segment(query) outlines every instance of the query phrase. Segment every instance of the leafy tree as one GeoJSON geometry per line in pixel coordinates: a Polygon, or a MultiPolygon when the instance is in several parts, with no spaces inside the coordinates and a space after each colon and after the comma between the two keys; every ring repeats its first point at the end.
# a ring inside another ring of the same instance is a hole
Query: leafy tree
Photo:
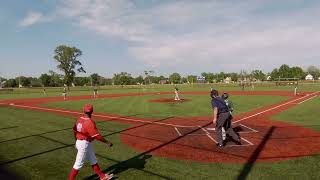
{"type": "Polygon", "coordinates": [[[305,77],[305,73],[301,67],[299,67],[295,66],[297,67],[293,67],[292,66],[291,71],[292,76],[299,79],[303,79],[305,77]]]}
{"type": "Polygon", "coordinates": [[[112,85],[112,81],[113,83],[112,79],[113,78],[104,78],[104,85],[112,85]]]}
{"type": "Polygon", "coordinates": [[[232,78],[230,79],[235,82],[238,81],[239,75],[236,73],[229,73],[228,76],[232,78]]]}
{"type": "Polygon", "coordinates": [[[114,74],[113,79],[114,84],[117,85],[128,85],[133,83],[134,81],[134,79],[130,76],[132,75],[126,72],[122,72],[119,74],[114,74]]]}
{"type": "Polygon", "coordinates": [[[272,80],[277,80],[279,77],[279,70],[276,68],[274,69],[273,70],[270,74],[272,80]]]}
{"type": "Polygon", "coordinates": [[[90,84],[91,80],[89,77],[75,77],[74,79],[74,83],[76,86],[80,86],[89,85],[89,84],[92,85],[90,84]]]}
{"type": "Polygon", "coordinates": [[[30,80],[30,86],[33,87],[41,87],[42,85],[41,80],[37,78],[33,77],[34,78],[29,78],[30,80]]]}
{"type": "Polygon", "coordinates": [[[251,72],[251,76],[257,80],[264,81],[266,79],[266,75],[260,70],[254,70],[251,72]]]}
{"type": "Polygon", "coordinates": [[[5,87],[17,87],[18,85],[17,81],[15,80],[17,79],[8,79],[5,84],[5,87]]]}
{"type": "Polygon", "coordinates": [[[46,73],[45,74],[41,74],[41,76],[39,78],[43,86],[47,87],[50,86],[51,78],[51,76],[46,73]]]}
{"type": "Polygon", "coordinates": [[[291,69],[288,65],[284,64],[282,65],[281,65],[278,71],[279,76],[282,78],[293,78],[291,73],[291,69]]]}
{"type": "Polygon", "coordinates": [[[137,77],[136,76],[135,81],[136,83],[143,84],[144,80],[142,76],[141,75],[137,77]]]}
{"type": "Polygon", "coordinates": [[[62,86],[63,84],[62,77],[63,76],[59,74],[51,70],[50,69],[49,74],[51,77],[51,79],[50,86],[55,87],[62,86]]]}
{"type": "Polygon", "coordinates": [[[151,82],[150,76],[155,72],[151,70],[147,71],[148,70],[144,71],[145,77],[146,75],[145,79],[146,85],[148,81],[149,85],[151,82]]]}
{"type": "Polygon", "coordinates": [[[303,79],[305,75],[305,73],[302,68],[297,66],[293,67],[289,67],[288,65],[284,64],[282,65],[281,65],[279,69],[275,68],[270,74],[272,80],[278,80],[280,76],[280,78],[294,78],[303,79]]]}
{"type": "Polygon", "coordinates": [[[311,74],[315,80],[316,79],[319,77],[320,77],[320,72],[319,68],[318,68],[314,66],[309,66],[307,69],[307,73],[311,74]]]}
{"type": "Polygon", "coordinates": [[[169,76],[169,81],[172,83],[176,84],[180,83],[181,79],[181,77],[179,73],[174,73],[169,76]]]}
{"type": "Polygon", "coordinates": [[[248,78],[248,74],[245,70],[241,70],[239,76],[241,80],[242,81],[248,78]]]}
{"type": "Polygon", "coordinates": [[[5,85],[6,79],[2,77],[0,77],[0,88],[1,88],[5,85]]]}
{"type": "Polygon", "coordinates": [[[197,76],[193,75],[188,75],[187,77],[187,81],[190,83],[196,83],[197,81],[197,76]]]}
{"type": "Polygon", "coordinates": [[[223,72],[221,72],[217,74],[216,77],[217,82],[221,82],[228,76],[223,72]]]}
{"type": "Polygon", "coordinates": [[[204,77],[206,82],[212,83],[216,77],[213,73],[208,73],[204,72],[200,74],[203,76],[201,77],[204,77]]]}
{"type": "Polygon", "coordinates": [[[188,81],[189,80],[185,77],[182,77],[181,80],[182,83],[187,83],[188,81]]]}
{"type": "Polygon", "coordinates": [[[16,81],[18,84],[19,86],[19,82],[23,87],[29,87],[31,84],[31,79],[33,78],[21,76],[20,77],[16,77],[16,81]]]}
{"type": "Polygon", "coordinates": [[[100,76],[96,73],[90,75],[91,81],[92,84],[90,85],[96,85],[100,84],[100,82],[101,76],[100,76]]]}
{"type": "Polygon", "coordinates": [[[77,47],[70,47],[63,45],[61,45],[57,47],[54,52],[55,52],[54,59],[59,63],[57,66],[57,68],[63,72],[64,72],[64,80],[63,78],[64,83],[68,86],[70,86],[74,79],[76,73],[75,70],[76,68],[77,72],[85,72],[84,67],[83,69],[82,64],[78,59],[82,54],[81,50],[76,48],[77,47]]]}

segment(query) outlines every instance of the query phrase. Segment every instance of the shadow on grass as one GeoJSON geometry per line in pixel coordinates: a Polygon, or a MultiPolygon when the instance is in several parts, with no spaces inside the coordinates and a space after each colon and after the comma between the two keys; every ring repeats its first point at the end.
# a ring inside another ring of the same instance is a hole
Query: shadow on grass
{"type": "Polygon", "coordinates": [[[257,159],[264,148],[268,140],[269,140],[275,129],[275,126],[272,126],[268,131],[263,138],[261,142],[257,147],[250,157],[249,156],[248,160],[245,165],[241,171],[241,172],[237,178],[237,180],[242,180],[246,179],[246,178],[250,172],[254,165],[257,159]]]}
{"type": "Polygon", "coordinates": [[[62,129],[56,130],[40,133],[38,134],[34,134],[30,135],[17,138],[7,140],[1,141],[0,142],[1,143],[9,142],[23,139],[27,138],[34,137],[47,134],[58,132],[68,130],[72,130],[72,128],[66,128],[62,129]]]}
{"type": "Polygon", "coordinates": [[[118,131],[113,132],[105,135],[102,136],[105,137],[120,133],[128,131],[134,129],[146,126],[154,123],[155,122],[159,122],[164,121],[175,117],[171,116],[171,117],[167,117],[159,120],[153,121],[152,121],[149,123],[144,123],[140,125],[135,126],[125,129],[118,131]]]}
{"type": "Polygon", "coordinates": [[[20,126],[10,126],[12,127],[8,127],[0,128],[0,130],[4,130],[11,129],[19,127],[20,126]]]}
{"type": "MultiPolygon", "coordinates": [[[[116,164],[111,166],[103,171],[104,172],[111,172],[115,174],[119,174],[127,170],[132,168],[136,168],[137,165],[138,167],[138,169],[144,168],[146,161],[144,160],[151,158],[152,156],[148,154],[151,153],[169,144],[173,143],[178,140],[201,129],[210,125],[212,123],[210,122],[185,134],[181,136],[176,137],[168,141],[154,147],[131,158],[124,161],[122,161],[116,164]]],[[[164,179],[173,179],[168,177],[153,173],[151,174],[153,174],[164,179]]],[[[85,179],[87,180],[96,179],[97,177],[96,175],[92,175],[85,179]]]]}
{"type": "MultiPolygon", "coordinates": [[[[151,175],[152,175],[163,178],[164,179],[170,179],[170,178],[153,172],[144,170],[146,162],[146,160],[152,157],[152,155],[151,155],[146,154],[141,156],[139,155],[136,156],[127,160],[119,162],[116,164],[115,164],[104,170],[102,171],[105,172],[110,172],[114,174],[119,174],[130,169],[133,169],[140,170],[151,175]]],[[[98,179],[98,176],[94,174],[86,178],[85,179],[85,180],[89,180],[98,179]]],[[[114,179],[118,178],[116,177],[112,178],[114,179]]]]}
{"type": "Polygon", "coordinates": [[[4,167],[1,167],[0,165],[0,179],[3,180],[15,180],[22,179],[21,176],[18,175],[14,173],[9,171],[9,170],[4,167]]]}

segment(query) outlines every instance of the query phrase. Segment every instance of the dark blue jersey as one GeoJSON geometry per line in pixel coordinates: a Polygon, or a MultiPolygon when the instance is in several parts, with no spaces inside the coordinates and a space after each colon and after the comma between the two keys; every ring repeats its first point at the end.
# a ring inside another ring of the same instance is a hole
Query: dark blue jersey
{"type": "Polygon", "coordinates": [[[220,98],[222,97],[216,97],[218,98],[213,98],[211,102],[212,108],[215,108],[215,106],[218,110],[218,114],[225,113],[225,112],[229,112],[229,109],[224,100],[225,99],[220,98]]]}

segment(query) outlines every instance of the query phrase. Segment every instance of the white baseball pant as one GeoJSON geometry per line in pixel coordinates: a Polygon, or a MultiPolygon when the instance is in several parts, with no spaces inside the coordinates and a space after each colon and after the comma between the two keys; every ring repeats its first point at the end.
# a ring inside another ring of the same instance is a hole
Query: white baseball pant
{"type": "Polygon", "coordinates": [[[96,156],[95,155],[91,142],[84,140],[77,140],[76,143],[76,147],[78,151],[77,153],[76,160],[74,164],[73,168],[77,170],[81,168],[84,164],[85,160],[87,159],[89,160],[91,165],[97,164],[96,156]]]}

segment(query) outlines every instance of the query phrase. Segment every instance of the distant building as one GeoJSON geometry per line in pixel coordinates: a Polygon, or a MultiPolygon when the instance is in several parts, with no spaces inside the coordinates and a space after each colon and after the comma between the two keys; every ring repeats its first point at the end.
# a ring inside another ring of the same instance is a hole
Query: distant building
{"type": "Polygon", "coordinates": [[[267,76],[267,81],[270,81],[271,80],[271,76],[267,76]]]}
{"type": "Polygon", "coordinates": [[[314,80],[313,76],[310,74],[308,74],[305,78],[305,80],[314,80]]]}
{"type": "Polygon", "coordinates": [[[197,83],[205,83],[205,77],[201,76],[197,76],[197,83]]]}
{"type": "Polygon", "coordinates": [[[161,85],[166,84],[168,83],[168,80],[161,80],[160,79],[159,84],[163,84],[161,85]]]}
{"type": "Polygon", "coordinates": [[[228,77],[224,79],[224,83],[228,83],[227,84],[231,83],[232,80],[231,77],[228,77]]]}

